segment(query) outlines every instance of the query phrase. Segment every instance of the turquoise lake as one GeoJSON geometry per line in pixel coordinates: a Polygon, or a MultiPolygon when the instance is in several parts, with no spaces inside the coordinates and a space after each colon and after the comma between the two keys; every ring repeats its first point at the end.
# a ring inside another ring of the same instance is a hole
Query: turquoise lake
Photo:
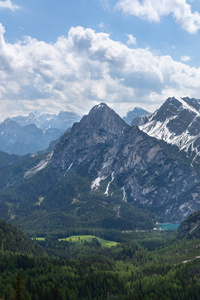
{"type": "Polygon", "coordinates": [[[177,230],[180,224],[181,223],[160,223],[159,222],[158,227],[164,230],[177,230]]]}

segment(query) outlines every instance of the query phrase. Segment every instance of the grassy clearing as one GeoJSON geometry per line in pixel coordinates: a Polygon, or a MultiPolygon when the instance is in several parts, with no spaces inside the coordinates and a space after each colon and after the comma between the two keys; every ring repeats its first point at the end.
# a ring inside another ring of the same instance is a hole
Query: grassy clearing
{"type": "Polygon", "coordinates": [[[45,241],[45,237],[40,237],[32,238],[34,237],[30,238],[33,240],[40,241],[45,241]]]}
{"type": "Polygon", "coordinates": [[[103,249],[104,248],[109,248],[117,245],[118,244],[117,242],[105,240],[101,238],[95,236],[87,235],[78,235],[76,236],[71,236],[66,238],[60,239],[58,240],[61,241],[67,241],[73,243],[82,243],[86,241],[87,242],[92,242],[92,239],[97,239],[100,243],[103,249]]]}

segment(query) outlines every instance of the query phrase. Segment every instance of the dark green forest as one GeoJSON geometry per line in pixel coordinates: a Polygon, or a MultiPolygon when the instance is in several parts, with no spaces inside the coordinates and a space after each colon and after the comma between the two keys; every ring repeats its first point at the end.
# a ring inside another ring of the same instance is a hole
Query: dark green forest
{"type": "Polygon", "coordinates": [[[0,222],[0,241],[1,245],[0,256],[0,299],[52,300],[77,299],[142,299],[200,299],[200,261],[198,257],[200,252],[200,239],[192,237],[188,238],[179,238],[176,232],[169,231],[157,232],[125,232],[114,230],[97,230],[81,229],[71,230],[62,234],[46,235],[36,243],[36,235],[31,239],[12,225],[0,222]],[[117,246],[109,248],[102,248],[100,243],[95,238],[90,242],[73,243],[68,241],[59,241],[64,235],[69,236],[73,234],[90,234],[118,242],[117,246]]]}

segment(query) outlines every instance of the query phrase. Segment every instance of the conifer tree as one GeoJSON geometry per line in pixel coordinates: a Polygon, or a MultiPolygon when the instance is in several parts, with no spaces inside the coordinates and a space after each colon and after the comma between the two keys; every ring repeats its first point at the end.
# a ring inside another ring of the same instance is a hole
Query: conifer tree
{"type": "Polygon", "coordinates": [[[15,298],[13,299],[18,300],[25,300],[24,296],[23,295],[24,287],[23,280],[19,271],[16,278],[16,283],[15,298]]]}

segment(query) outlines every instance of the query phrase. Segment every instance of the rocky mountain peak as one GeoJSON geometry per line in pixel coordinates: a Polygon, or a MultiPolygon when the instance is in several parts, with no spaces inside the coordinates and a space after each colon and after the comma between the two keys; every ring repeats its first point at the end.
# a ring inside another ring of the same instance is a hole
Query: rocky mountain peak
{"type": "Polygon", "coordinates": [[[167,99],[163,105],[153,114],[148,117],[149,118],[144,119],[144,123],[140,127],[140,129],[152,136],[165,141],[169,143],[177,145],[180,149],[185,150],[192,159],[195,162],[199,161],[200,153],[200,100],[192,98],[187,97],[183,98],[177,98],[173,97],[167,99]]]}
{"type": "Polygon", "coordinates": [[[177,113],[182,105],[181,102],[174,97],[170,97],[172,98],[168,98],[160,108],[160,109],[155,112],[152,117],[152,120],[156,120],[162,122],[166,120],[166,119],[171,117],[177,114],[177,113]]]}
{"type": "Polygon", "coordinates": [[[84,116],[81,120],[80,123],[76,123],[72,128],[72,132],[77,131],[90,130],[97,130],[101,131],[102,134],[104,130],[106,132],[107,132],[111,134],[118,135],[122,130],[128,126],[117,113],[104,103],[100,103],[100,104],[95,106],[90,110],[89,114],[84,116]]]}
{"type": "Polygon", "coordinates": [[[90,110],[92,111],[99,110],[103,110],[107,109],[111,110],[111,109],[107,104],[102,102],[102,103],[99,104],[95,106],[90,110]]]}
{"type": "Polygon", "coordinates": [[[106,118],[106,116],[109,116],[110,114],[114,115],[118,116],[117,115],[108,105],[104,103],[100,103],[100,104],[95,106],[90,110],[88,115],[87,116],[88,120],[89,120],[96,123],[96,124],[100,124],[103,123],[106,118]],[[95,118],[96,116],[98,120],[95,120],[95,118]]]}
{"type": "Polygon", "coordinates": [[[199,114],[200,108],[200,100],[192,98],[187,97],[179,98],[172,97],[167,99],[164,103],[150,118],[151,120],[155,120],[163,122],[164,121],[175,116],[180,116],[181,118],[185,117],[187,122],[187,116],[189,116],[189,114],[194,117],[199,114]],[[183,114],[183,110],[184,112],[185,116],[183,114]]]}
{"type": "Polygon", "coordinates": [[[55,147],[54,154],[52,160],[54,165],[58,166],[62,166],[63,169],[68,168],[72,164],[79,164],[82,162],[86,163],[94,158],[98,154],[115,141],[124,130],[129,127],[121,118],[121,117],[104,103],[95,106],[90,110],[89,114],[83,117],[80,122],[74,124],[70,132],[66,132],[61,138],[59,142],[55,147]]]}

